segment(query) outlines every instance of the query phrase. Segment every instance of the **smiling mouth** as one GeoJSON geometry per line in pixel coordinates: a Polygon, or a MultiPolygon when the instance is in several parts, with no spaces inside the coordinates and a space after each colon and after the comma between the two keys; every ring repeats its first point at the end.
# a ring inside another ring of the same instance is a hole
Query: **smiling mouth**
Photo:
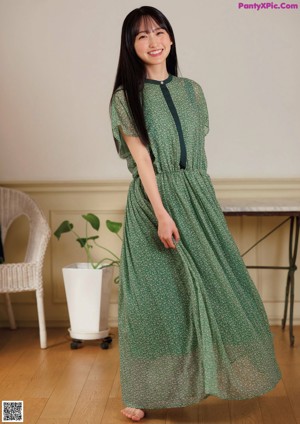
{"type": "Polygon", "coordinates": [[[157,56],[161,54],[163,50],[164,49],[158,49],[160,50],[155,50],[147,53],[151,56],[157,56]]]}

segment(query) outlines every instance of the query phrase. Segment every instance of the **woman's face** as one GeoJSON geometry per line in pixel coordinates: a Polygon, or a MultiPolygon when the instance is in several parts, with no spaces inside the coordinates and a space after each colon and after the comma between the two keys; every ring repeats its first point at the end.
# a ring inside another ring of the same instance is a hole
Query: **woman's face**
{"type": "Polygon", "coordinates": [[[171,46],[173,44],[167,31],[159,27],[159,25],[152,19],[147,21],[147,26],[143,19],[140,25],[139,31],[135,38],[134,46],[137,56],[144,62],[146,66],[157,65],[161,64],[165,62],[170,52],[171,46]]]}

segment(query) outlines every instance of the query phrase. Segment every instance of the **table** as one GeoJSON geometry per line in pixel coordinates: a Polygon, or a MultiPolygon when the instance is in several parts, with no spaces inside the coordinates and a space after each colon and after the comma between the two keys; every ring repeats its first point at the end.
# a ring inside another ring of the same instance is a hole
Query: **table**
{"type": "Polygon", "coordinates": [[[288,270],[285,294],[285,299],[284,310],[281,327],[284,331],[285,327],[289,300],[290,300],[289,328],[290,340],[290,346],[294,347],[293,322],[294,298],[295,272],[297,269],[296,262],[299,238],[300,218],[300,198],[272,198],[257,199],[259,198],[219,199],[218,200],[225,216],[238,216],[242,215],[257,216],[289,216],[260,239],[245,252],[241,256],[245,255],[262,241],[284,224],[289,221],[289,266],[247,266],[247,268],[274,269],[283,269],[288,270]]]}

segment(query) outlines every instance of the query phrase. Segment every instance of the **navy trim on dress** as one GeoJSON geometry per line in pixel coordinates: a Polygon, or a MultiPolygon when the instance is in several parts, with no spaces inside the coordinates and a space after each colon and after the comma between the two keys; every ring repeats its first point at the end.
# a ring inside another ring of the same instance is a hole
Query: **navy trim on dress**
{"type": "Polygon", "coordinates": [[[186,169],[186,148],[184,140],[183,133],[181,125],[177,111],[172,98],[166,84],[172,80],[173,76],[172,74],[169,74],[168,78],[162,81],[150,79],[145,79],[145,82],[153,84],[160,85],[161,90],[171,113],[175,122],[179,138],[181,151],[180,162],[179,164],[181,169],[186,169]]]}

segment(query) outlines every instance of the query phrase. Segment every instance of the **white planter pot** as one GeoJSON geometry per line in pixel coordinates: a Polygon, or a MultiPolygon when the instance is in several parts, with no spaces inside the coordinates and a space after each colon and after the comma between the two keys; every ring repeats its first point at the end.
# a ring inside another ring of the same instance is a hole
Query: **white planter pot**
{"type": "Polygon", "coordinates": [[[109,267],[101,269],[93,269],[88,263],[75,263],[63,268],[63,274],[69,315],[71,327],[69,330],[70,336],[75,339],[84,340],[100,339],[108,336],[109,332],[108,323],[108,317],[112,284],[113,267],[109,267]]]}

